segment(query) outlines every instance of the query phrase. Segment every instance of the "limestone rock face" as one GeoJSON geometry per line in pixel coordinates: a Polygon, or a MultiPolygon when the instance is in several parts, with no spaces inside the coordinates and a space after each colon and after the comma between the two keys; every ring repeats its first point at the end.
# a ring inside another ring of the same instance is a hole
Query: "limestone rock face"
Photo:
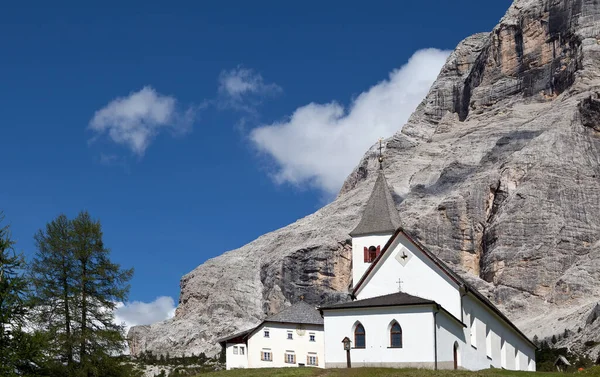
{"type": "MultiPolygon", "coordinates": [[[[384,169],[405,229],[493,300],[526,334],[540,338],[566,333],[573,334],[560,340],[560,345],[569,345],[597,356],[598,349],[585,349],[584,342],[596,339],[600,321],[588,321],[600,297],[600,2],[593,0],[516,0],[492,32],[467,37],[452,53],[430,92],[405,125],[398,124],[399,131],[386,142],[384,169]]],[[[346,300],[351,278],[351,248],[348,232],[356,225],[376,177],[377,161],[375,148],[370,149],[349,176],[335,201],[309,216],[205,263],[182,278],[179,305],[174,319],[129,331],[132,353],[150,350],[156,353],[215,353],[220,349],[214,340],[235,331],[246,329],[304,295],[307,301],[316,304],[346,300]]]]}

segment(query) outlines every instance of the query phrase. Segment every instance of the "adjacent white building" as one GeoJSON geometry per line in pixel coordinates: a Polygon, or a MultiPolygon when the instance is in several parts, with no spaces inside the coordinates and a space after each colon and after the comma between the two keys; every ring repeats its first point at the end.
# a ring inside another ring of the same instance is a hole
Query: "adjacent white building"
{"type": "Polygon", "coordinates": [[[218,341],[226,351],[226,369],[245,368],[271,368],[304,366],[309,367],[324,367],[324,342],[323,319],[315,307],[303,301],[299,301],[281,312],[267,318],[258,326],[222,339],[218,341]]]}
{"type": "Polygon", "coordinates": [[[353,342],[350,352],[352,367],[415,367],[437,369],[466,369],[475,370],[493,367],[514,370],[535,371],[535,346],[502,312],[433,254],[408,235],[400,226],[400,220],[382,170],[380,170],[372,193],[359,224],[351,233],[353,245],[353,287],[350,302],[319,308],[324,317],[325,333],[325,367],[346,367],[346,353],[341,342],[346,336],[353,342]]]}

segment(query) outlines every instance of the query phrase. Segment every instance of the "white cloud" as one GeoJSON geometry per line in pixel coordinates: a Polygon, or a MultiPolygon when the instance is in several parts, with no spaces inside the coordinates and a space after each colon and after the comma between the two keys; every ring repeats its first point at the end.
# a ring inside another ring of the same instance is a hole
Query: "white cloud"
{"type": "Polygon", "coordinates": [[[125,303],[120,302],[116,304],[116,307],[114,311],[115,321],[118,324],[125,324],[125,332],[127,333],[130,327],[138,325],[147,325],[162,321],[173,317],[175,313],[175,306],[173,298],[166,296],[162,296],[153,301],[148,303],[137,301],[125,303]]]}
{"type": "Polygon", "coordinates": [[[239,66],[234,69],[222,71],[219,76],[219,98],[218,102],[221,107],[231,107],[238,110],[253,112],[256,105],[260,104],[262,98],[276,95],[282,92],[281,87],[274,83],[266,83],[260,74],[251,69],[239,66]]]}
{"type": "Polygon", "coordinates": [[[272,157],[278,166],[274,176],[277,183],[287,182],[295,185],[310,184],[330,194],[336,193],[347,176],[357,164],[365,151],[381,137],[390,137],[405,124],[411,114],[426,95],[450,52],[433,49],[425,49],[416,52],[403,67],[391,72],[388,79],[377,84],[354,99],[348,109],[336,102],[323,104],[311,103],[295,110],[291,116],[284,121],[258,127],[251,131],[250,139],[258,149],[272,157]]]}
{"type": "Polygon", "coordinates": [[[163,95],[155,91],[152,87],[147,86],[136,92],[132,92],[127,96],[114,99],[103,108],[95,112],[93,117],[89,124],[89,128],[95,132],[98,136],[106,133],[113,142],[129,147],[135,155],[142,156],[156,135],[164,130],[176,134],[186,133],[190,130],[194,117],[195,110],[191,107],[186,111],[178,111],[175,97],[163,95]]]}

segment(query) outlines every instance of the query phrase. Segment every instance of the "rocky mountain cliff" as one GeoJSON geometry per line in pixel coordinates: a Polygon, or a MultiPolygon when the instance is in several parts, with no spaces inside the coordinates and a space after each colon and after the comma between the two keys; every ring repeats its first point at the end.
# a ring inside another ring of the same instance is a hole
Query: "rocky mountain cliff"
{"type": "MultiPolygon", "coordinates": [[[[431,91],[406,124],[398,124],[399,131],[385,142],[385,173],[396,194],[395,199],[404,228],[487,295],[530,336],[547,337],[570,330],[561,344],[582,348],[585,341],[600,341],[600,321],[595,321],[600,291],[600,2],[596,0],[516,0],[492,32],[474,35],[461,42],[448,59],[431,91]]],[[[133,327],[129,334],[132,354],[151,349],[154,353],[215,353],[220,349],[214,340],[229,333],[248,328],[293,302],[302,294],[313,304],[346,300],[351,278],[349,231],[355,226],[376,177],[377,161],[374,148],[367,153],[344,184],[336,200],[315,213],[277,231],[271,232],[244,246],[206,262],[182,278],[179,304],[175,318],[155,325],[133,327]]],[[[596,355],[599,349],[590,347],[584,350],[596,355]]]]}

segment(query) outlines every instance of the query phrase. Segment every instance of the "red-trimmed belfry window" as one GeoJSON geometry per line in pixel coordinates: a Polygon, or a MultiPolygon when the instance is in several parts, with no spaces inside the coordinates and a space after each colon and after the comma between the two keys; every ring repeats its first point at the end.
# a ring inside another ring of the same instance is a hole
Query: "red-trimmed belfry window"
{"type": "Polygon", "coordinates": [[[370,263],[374,261],[380,254],[381,253],[380,246],[374,247],[376,246],[371,246],[369,247],[364,247],[364,262],[366,263],[370,263]]]}

